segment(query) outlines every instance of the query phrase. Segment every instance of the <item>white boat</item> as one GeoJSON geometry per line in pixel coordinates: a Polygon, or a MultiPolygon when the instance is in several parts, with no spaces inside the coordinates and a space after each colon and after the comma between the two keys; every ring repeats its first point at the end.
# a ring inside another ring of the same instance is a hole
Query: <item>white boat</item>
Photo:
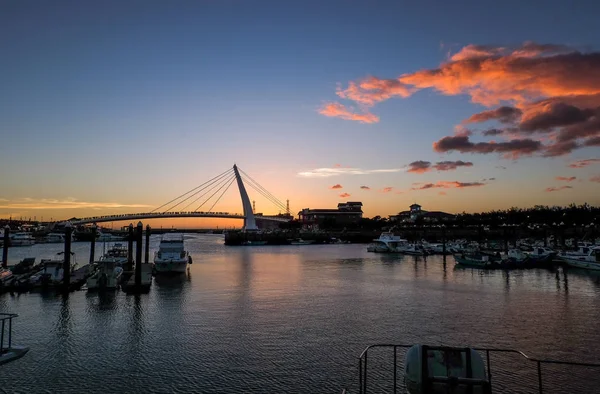
{"type": "Polygon", "coordinates": [[[105,233],[99,232],[99,235],[98,235],[96,240],[99,242],[110,242],[121,241],[125,240],[125,236],[119,236],[108,233],[105,233]]]}
{"type": "Polygon", "coordinates": [[[189,254],[185,251],[183,235],[179,234],[165,234],[161,240],[159,248],[154,257],[154,267],[156,273],[183,273],[191,262],[189,254]]]}
{"type": "Polygon", "coordinates": [[[292,240],[290,244],[293,245],[309,245],[314,243],[316,241],[312,240],[305,240],[301,238],[297,238],[299,239],[292,240]]]}
{"type": "Polygon", "coordinates": [[[117,288],[123,273],[122,265],[128,262],[128,252],[126,247],[121,244],[116,244],[104,254],[96,264],[98,268],[96,272],[86,280],[87,290],[111,289],[117,288]]]}
{"type": "Polygon", "coordinates": [[[378,239],[374,239],[372,244],[370,244],[366,251],[381,252],[400,252],[407,247],[409,243],[406,239],[403,239],[399,236],[394,235],[393,232],[383,232],[378,239]]]}
{"type": "Polygon", "coordinates": [[[593,270],[600,270],[600,247],[595,247],[591,248],[587,248],[589,250],[587,255],[581,255],[567,254],[559,255],[559,258],[565,262],[570,266],[578,268],[593,270]]]}
{"type": "Polygon", "coordinates": [[[18,233],[13,233],[9,235],[10,239],[10,246],[30,246],[35,244],[35,240],[33,236],[29,233],[25,232],[16,232],[18,233]]]}
{"type": "MultiPolygon", "coordinates": [[[[30,285],[34,287],[41,287],[51,285],[57,285],[62,282],[64,274],[63,266],[65,261],[61,259],[57,260],[46,260],[42,259],[40,263],[41,270],[31,276],[29,280],[30,285]]],[[[73,261],[71,264],[71,272],[73,273],[75,270],[76,263],[73,261]]]]}
{"type": "Polygon", "coordinates": [[[397,248],[399,252],[404,254],[418,256],[424,256],[429,254],[421,244],[415,243],[407,243],[407,244],[397,248]]]}
{"type": "MultiPolygon", "coordinates": [[[[64,243],[66,238],[64,233],[49,233],[44,239],[45,244],[46,243],[64,243]]],[[[73,236],[72,239],[73,241],[73,236]]]]}

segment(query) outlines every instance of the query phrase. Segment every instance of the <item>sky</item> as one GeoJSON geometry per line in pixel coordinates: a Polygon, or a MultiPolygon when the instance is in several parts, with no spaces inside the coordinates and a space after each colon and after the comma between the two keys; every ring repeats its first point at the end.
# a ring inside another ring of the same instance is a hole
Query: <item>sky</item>
{"type": "MultiPolygon", "coordinates": [[[[0,216],[52,219],[149,211],[237,165],[282,202],[289,198],[292,214],[303,208],[330,208],[344,201],[363,201],[365,217],[394,215],[416,201],[426,210],[468,212],[538,205],[600,204],[600,26],[597,21],[600,3],[592,1],[563,2],[401,1],[102,1],[8,1],[0,2],[0,168],[0,216]]],[[[212,210],[241,213],[241,199],[234,184],[212,210]]],[[[209,221],[196,219],[155,223],[166,226],[240,225],[238,220],[209,221]]],[[[273,215],[281,210],[250,188],[248,192],[258,211],[273,215]]]]}

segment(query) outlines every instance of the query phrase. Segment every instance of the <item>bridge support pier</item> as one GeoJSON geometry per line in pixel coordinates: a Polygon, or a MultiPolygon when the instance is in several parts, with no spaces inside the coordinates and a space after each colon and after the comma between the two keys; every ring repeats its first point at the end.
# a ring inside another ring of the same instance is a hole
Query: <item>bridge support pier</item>
{"type": "Polygon", "coordinates": [[[244,225],[243,230],[249,231],[258,230],[256,223],[255,218],[252,207],[252,204],[247,193],[242,179],[241,178],[239,171],[236,165],[234,164],[233,168],[236,179],[240,193],[242,201],[244,218],[244,225]]]}

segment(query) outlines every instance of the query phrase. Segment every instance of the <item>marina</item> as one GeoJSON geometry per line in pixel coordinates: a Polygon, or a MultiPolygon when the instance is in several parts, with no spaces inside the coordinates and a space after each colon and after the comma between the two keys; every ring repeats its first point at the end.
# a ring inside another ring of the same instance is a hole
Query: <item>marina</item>
{"type": "MultiPolygon", "coordinates": [[[[339,392],[343,388],[358,393],[357,357],[369,343],[410,343],[517,348],[537,357],[600,362],[592,350],[600,338],[595,330],[600,289],[600,277],[593,271],[556,266],[550,269],[506,270],[459,268],[451,255],[414,256],[367,252],[365,244],[350,244],[226,247],[222,235],[183,234],[186,247],[195,262],[181,276],[156,276],[148,294],[130,295],[121,290],[106,292],[75,291],[66,297],[55,292],[6,293],[0,296],[0,310],[20,314],[13,334],[18,343],[31,349],[26,356],[3,367],[0,385],[11,384],[33,392],[66,387],[55,379],[55,369],[49,366],[59,360],[71,378],[65,390],[103,393],[108,382],[104,377],[116,373],[125,374],[140,391],[168,391],[173,390],[210,392],[283,392],[294,386],[298,392],[339,392]],[[171,361],[159,375],[137,375],[138,368],[167,353],[171,361]],[[101,369],[107,373],[90,378],[89,369],[101,369]],[[27,371],[37,370],[35,379],[28,377],[27,371]],[[239,343],[235,348],[224,348],[231,342],[239,343]],[[176,366],[180,363],[187,365],[185,372],[176,366]]],[[[536,365],[525,368],[507,355],[493,356],[494,386],[509,392],[537,392],[536,365]]],[[[549,367],[552,373],[544,375],[544,382],[558,392],[589,393],[590,384],[599,385],[597,374],[584,369],[557,371],[549,367]]],[[[11,263],[32,255],[52,259],[61,248],[57,243],[10,249],[11,263]]],[[[84,241],[72,244],[75,256],[89,256],[90,244],[84,241]]],[[[150,236],[149,253],[159,250],[161,235],[150,236]]],[[[369,392],[378,392],[378,375],[369,377],[369,392]]],[[[378,356],[369,355],[369,369],[376,368],[378,356]]],[[[379,387],[391,387],[385,378],[379,387]]],[[[96,244],[98,260],[103,248],[96,244]]]]}

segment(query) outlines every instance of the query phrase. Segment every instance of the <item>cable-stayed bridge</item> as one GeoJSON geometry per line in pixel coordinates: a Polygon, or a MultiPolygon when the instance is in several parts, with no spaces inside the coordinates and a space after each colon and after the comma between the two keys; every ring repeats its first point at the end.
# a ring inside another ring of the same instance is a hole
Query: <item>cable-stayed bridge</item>
{"type": "Polygon", "coordinates": [[[184,193],[149,212],[143,213],[119,214],[80,218],[71,220],[71,224],[78,225],[105,222],[163,218],[192,218],[196,217],[244,219],[244,230],[258,230],[256,220],[283,222],[291,221],[292,217],[289,213],[289,204],[284,204],[242,170],[234,164],[233,167],[198,186],[184,193]],[[216,205],[234,182],[237,182],[238,189],[241,197],[243,213],[234,213],[214,211],[216,205]],[[245,187],[246,184],[263,197],[269,201],[281,212],[285,212],[285,215],[255,215],[253,207],[245,187]]]}

